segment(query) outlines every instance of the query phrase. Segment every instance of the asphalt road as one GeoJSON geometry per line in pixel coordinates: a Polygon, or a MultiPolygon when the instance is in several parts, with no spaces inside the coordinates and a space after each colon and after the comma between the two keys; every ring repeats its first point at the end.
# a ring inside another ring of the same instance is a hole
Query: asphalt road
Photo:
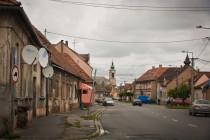
{"type": "Polygon", "coordinates": [[[153,105],[144,105],[141,107],[137,106],[133,106],[127,103],[116,103],[116,106],[111,106],[105,107],[105,112],[102,118],[102,124],[105,130],[105,134],[100,137],[94,139],[99,140],[210,140],[210,117],[200,116],[194,117],[188,115],[188,110],[176,109],[168,109],[163,106],[153,105]]]}

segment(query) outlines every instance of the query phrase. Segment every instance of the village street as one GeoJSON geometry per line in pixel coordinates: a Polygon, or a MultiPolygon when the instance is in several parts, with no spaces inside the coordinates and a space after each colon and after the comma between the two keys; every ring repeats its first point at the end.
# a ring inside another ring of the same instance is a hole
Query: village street
{"type": "Polygon", "coordinates": [[[91,0],[0,0],[0,121],[0,139],[53,140],[79,140],[83,139],[108,140],[210,140],[210,60],[209,56],[210,48],[210,0],[184,0],[169,1],[153,0],[149,1],[133,0],[105,0],[101,1],[91,0]],[[137,104],[141,106],[132,106],[137,104]]]}
{"type": "Polygon", "coordinates": [[[152,105],[144,105],[141,107],[137,106],[133,106],[128,103],[118,103],[114,107],[110,106],[106,107],[105,112],[102,118],[103,127],[105,131],[105,135],[101,137],[95,138],[98,140],[208,140],[210,137],[209,129],[210,131],[210,117],[199,116],[193,117],[188,115],[188,110],[178,109],[169,109],[164,106],[152,105]]]}

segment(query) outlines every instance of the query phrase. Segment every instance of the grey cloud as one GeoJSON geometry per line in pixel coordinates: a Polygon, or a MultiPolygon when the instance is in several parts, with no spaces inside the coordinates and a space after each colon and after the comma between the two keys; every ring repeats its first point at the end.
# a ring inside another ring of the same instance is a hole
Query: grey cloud
{"type": "MultiPolygon", "coordinates": [[[[25,0],[21,0],[21,1],[26,12],[34,25],[42,31],[46,28],[50,31],[71,35],[108,40],[131,41],[165,41],[182,40],[210,36],[209,30],[200,30],[195,28],[196,25],[210,26],[210,12],[171,12],[137,11],[119,10],[100,8],[96,8],[57,3],[46,0],[36,0],[31,1],[25,0]]],[[[112,59],[115,62],[118,73],[129,73],[133,72],[133,76],[117,76],[120,81],[137,77],[153,65],[163,64],[167,66],[170,64],[177,65],[181,65],[186,54],[183,54],[179,51],[184,50],[194,51],[195,57],[202,49],[206,41],[198,41],[181,43],[165,44],[129,44],[109,43],[90,41],[78,39],[78,43],[75,48],[77,52],[87,53],[91,53],[91,62],[94,68],[98,68],[98,75],[107,75],[112,59]]],[[[109,0],[104,1],[104,3],[132,5],[142,5],[165,6],[181,6],[185,7],[194,6],[206,6],[210,5],[210,0],[167,0],[162,1],[158,0],[121,0],[117,1],[109,0]]],[[[47,34],[48,39],[54,43],[56,43],[62,39],[70,42],[72,48],[72,42],[75,38],[71,38],[47,34]]],[[[209,59],[210,43],[200,57],[204,59],[209,59]]],[[[209,67],[202,67],[207,64],[196,62],[196,65],[204,70],[209,69],[209,67]]],[[[94,0],[89,0],[89,2],[103,3],[94,0]]]]}

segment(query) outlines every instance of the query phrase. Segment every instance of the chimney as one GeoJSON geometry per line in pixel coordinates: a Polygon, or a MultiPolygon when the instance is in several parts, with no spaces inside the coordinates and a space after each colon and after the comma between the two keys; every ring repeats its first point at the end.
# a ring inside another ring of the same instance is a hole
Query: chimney
{"type": "Polygon", "coordinates": [[[162,68],[162,64],[159,64],[159,68],[162,68]]]}
{"type": "Polygon", "coordinates": [[[61,54],[63,54],[63,44],[64,44],[63,40],[61,40],[61,54]]]}
{"type": "Polygon", "coordinates": [[[152,69],[155,69],[155,66],[152,66],[152,69]]]}
{"type": "Polygon", "coordinates": [[[66,46],[68,46],[68,41],[65,41],[66,46]]]}

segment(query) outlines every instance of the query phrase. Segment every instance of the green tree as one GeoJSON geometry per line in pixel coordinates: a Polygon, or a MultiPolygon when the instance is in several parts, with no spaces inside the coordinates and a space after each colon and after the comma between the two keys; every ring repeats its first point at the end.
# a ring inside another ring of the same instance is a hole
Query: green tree
{"type": "Polygon", "coordinates": [[[126,92],[126,97],[129,97],[129,101],[131,101],[131,98],[135,95],[131,92],[126,92]]]}
{"type": "Polygon", "coordinates": [[[171,97],[176,98],[177,96],[177,89],[175,87],[174,89],[170,89],[168,92],[168,96],[171,97]]]}
{"type": "Polygon", "coordinates": [[[185,85],[187,84],[181,84],[183,85],[179,86],[178,91],[178,97],[181,98],[182,98],[183,102],[184,104],[184,102],[190,95],[190,90],[189,86],[185,85]]]}
{"type": "Polygon", "coordinates": [[[119,92],[119,97],[123,100],[124,99],[125,101],[126,97],[129,97],[129,101],[131,101],[131,98],[135,95],[133,93],[129,92],[121,92],[120,94],[119,92]]]}

